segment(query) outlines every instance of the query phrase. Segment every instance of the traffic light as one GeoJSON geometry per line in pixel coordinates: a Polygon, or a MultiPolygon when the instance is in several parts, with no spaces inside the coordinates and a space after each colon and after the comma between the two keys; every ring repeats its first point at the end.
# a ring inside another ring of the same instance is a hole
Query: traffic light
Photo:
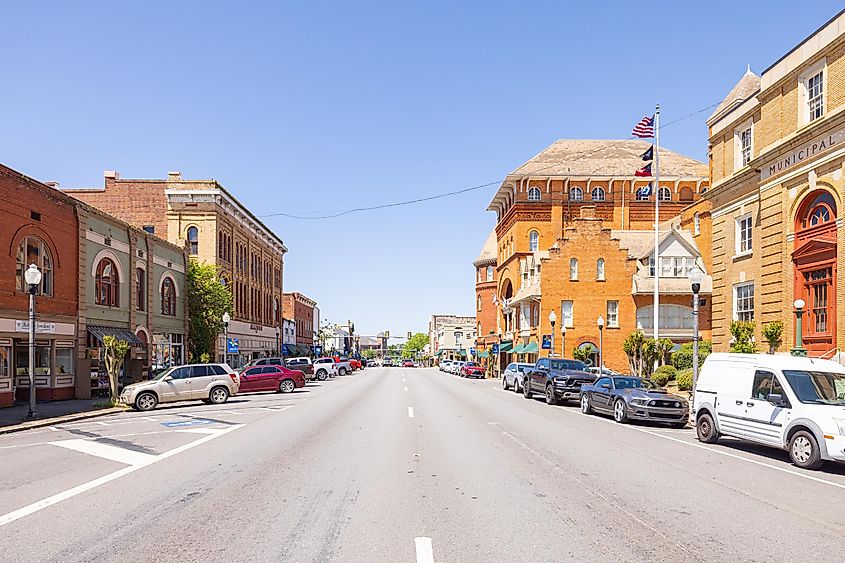
{"type": "Polygon", "coordinates": [[[389,339],[390,337],[390,332],[391,331],[387,330],[385,331],[384,332],[384,338],[389,339]]]}
{"type": "Polygon", "coordinates": [[[407,338],[410,340],[412,336],[412,332],[410,331],[408,331],[407,334],[407,338]]]}

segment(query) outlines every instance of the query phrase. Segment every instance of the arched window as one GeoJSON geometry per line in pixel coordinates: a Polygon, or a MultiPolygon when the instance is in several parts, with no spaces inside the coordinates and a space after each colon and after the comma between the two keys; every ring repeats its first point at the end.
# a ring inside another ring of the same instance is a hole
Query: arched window
{"type": "Polygon", "coordinates": [[[700,235],[700,215],[697,211],[694,215],[693,219],[694,231],[694,235],[696,236],[700,235]]]}
{"type": "Polygon", "coordinates": [[[19,246],[16,261],[17,288],[23,292],[28,292],[29,288],[26,282],[24,274],[29,265],[34,264],[38,267],[42,274],[41,286],[36,290],[39,294],[48,296],[52,295],[53,288],[52,261],[48,247],[38,237],[32,236],[27,236],[21,242],[19,246]]]}
{"type": "Polygon", "coordinates": [[[486,277],[486,281],[493,281],[494,271],[494,270],[493,266],[488,266],[487,268],[486,277]]]}
{"type": "Polygon", "coordinates": [[[598,258],[596,265],[596,279],[600,281],[605,280],[605,262],[603,258],[598,258]]]}
{"type": "Polygon", "coordinates": [[[669,188],[667,187],[661,187],[658,192],[660,201],[671,201],[671,192],[669,188]]]}
{"type": "Polygon", "coordinates": [[[168,316],[176,316],[176,296],[175,287],[173,281],[170,277],[165,277],[162,282],[161,293],[161,314],[168,316]]]}
{"type": "Polygon", "coordinates": [[[190,226],[187,231],[187,238],[189,254],[192,255],[198,255],[198,230],[195,226],[190,226]]]}
{"type": "Polygon", "coordinates": [[[595,187],[591,193],[591,197],[592,201],[605,201],[605,192],[604,188],[600,187],[595,187]]]}
{"type": "Polygon", "coordinates": [[[570,260],[570,280],[578,280],[578,261],[575,257],[570,260]]]}
{"type": "Polygon", "coordinates": [[[480,295],[477,298],[477,310],[480,311],[481,311],[482,307],[482,299],[480,295]]]}
{"type": "Polygon", "coordinates": [[[539,248],[539,231],[531,231],[529,234],[529,252],[536,252],[539,248]]]}
{"type": "Polygon", "coordinates": [[[692,188],[686,187],[680,188],[679,197],[680,201],[686,202],[693,201],[694,197],[692,188]]]}
{"type": "Polygon", "coordinates": [[[111,307],[119,307],[119,286],[120,282],[117,269],[113,261],[108,258],[102,258],[97,267],[95,277],[95,304],[111,307]]]}
{"type": "Polygon", "coordinates": [[[539,188],[535,187],[531,187],[528,191],[528,201],[541,201],[541,192],[539,188]]]}
{"type": "Polygon", "coordinates": [[[835,220],[836,212],[836,204],[831,194],[825,191],[820,191],[816,195],[809,198],[808,202],[802,205],[802,211],[799,215],[801,229],[806,229],[818,226],[829,222],[835,220]]]}
{"type": "Polygon", "coordinates": [[[144,269],[139,267],[140,268],[136,268],[136,309],[139,311],[144,311],[146,302],[146,273],[144,269]]]}
{"type": "Polygon", "coordinates": [[[582,201],[584,197],[582,188],[578,187],[571,187],[569,191],[569,201],[582,201]]]}

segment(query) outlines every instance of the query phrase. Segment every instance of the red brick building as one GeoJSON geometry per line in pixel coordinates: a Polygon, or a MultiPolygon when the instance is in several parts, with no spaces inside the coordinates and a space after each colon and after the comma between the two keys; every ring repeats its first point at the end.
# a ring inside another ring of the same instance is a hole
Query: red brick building
{"type": "Polygon", "coordinates": [[[74,200],[53,188],[0,164],[0,287],[0,406],[10,406],[14,399],[25,400],[29,397],[28,358],[28,312],[29,296],[22,272],[33,262],[42,270],[42,281],[36,303],[37,317],[36,352],[36,395],[39,400],[54,400],[74,398],[78,297],[78,224],[74,200]]]}
{"type": "Polygon", "coordinates": [[[284,318],[293,319],[296,326],[296,344],[299,346],[306,346],[310,349],[315,343],[315,324],[314,322],[315,310],[317,302],[298,292],[283,293],[282,309],[284,318]]]}
{"type": "Polygon", "coordinates": [[[488,236],[480,254],[473,264],[476,270],[475,275],[476,324],[477,328],[475,345],[478,360],[486,367],[490,362],[490,347],[498,341],[498,336],[496,294],[497,278],[496,271],[497,255],[496,232],[494,228],[488,236]]]}

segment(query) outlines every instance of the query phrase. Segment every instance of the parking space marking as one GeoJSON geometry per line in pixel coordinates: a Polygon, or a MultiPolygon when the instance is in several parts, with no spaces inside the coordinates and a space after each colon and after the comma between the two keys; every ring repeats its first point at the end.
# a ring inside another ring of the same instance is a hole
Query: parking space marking
{"type": "Polygon", "coordinates": [[[432,541],[430,537],[417,537],[414,539],[416,551],[416,559],[417,563],[434,563],[432,541]]]}
{"type": "Polygon", "coordinates": [[[140,465],[130,465],[124,468],[43,499],[19,509],[0,516],[0,527],[4,526],[17,520],[49,507],[141,469],[149,465],[176,455],[224,435],[245,425],[234,425],[198,439],[153,457],[150,462],[140,465]]]}
{"type": "Polygon", "coordinates": [[[49,442],[50,445],[56,446],[121,463],[132,466],[149,464],[155,459],[155,455],[149,454],[98,442],[80,439],[73,439],[53,442],[49,442]]]}

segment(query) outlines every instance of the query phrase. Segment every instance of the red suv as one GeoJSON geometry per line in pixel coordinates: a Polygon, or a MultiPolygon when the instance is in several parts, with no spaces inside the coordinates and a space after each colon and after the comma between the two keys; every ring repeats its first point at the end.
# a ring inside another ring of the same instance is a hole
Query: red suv
{"type": "Polygon", "coordinates": [[[473,377],[484,378],[485,376],[484,368],[474,362],[468,362],[461,367],[460,375],[463,377],[473,377]]]}
{"type": "Polygon", "coordinates": [[[304,372],[275,365],[266,365],[246,368],[240,375],[240,393],[275,390],[284,393],[289,393],[306,385],[304,372]]]}

